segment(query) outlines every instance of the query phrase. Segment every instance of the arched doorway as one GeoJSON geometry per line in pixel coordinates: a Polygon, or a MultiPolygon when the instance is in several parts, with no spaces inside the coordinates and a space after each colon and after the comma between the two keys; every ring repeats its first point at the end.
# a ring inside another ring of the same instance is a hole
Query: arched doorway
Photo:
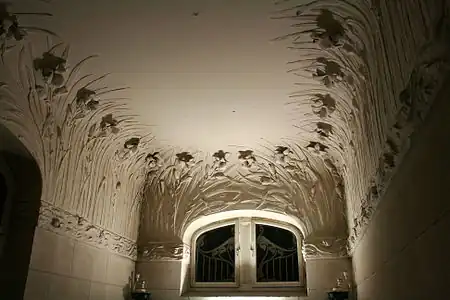
{"type": "Polygon", "coordinates": [[[0,125],[0,222],[1,226],[0,253],[0,288],[4,297],[10,299],[22,299],[26,283],[35,229],[38,220],[42,185],[42,181],[39,168],[36,162],[24,145],[4,126],[0,125]]]}
{"type": "Polygon", "coordinates": [[[5,243],[8,221],[8,209],[10,205],[11,199],[9,199],[11,196],[11,191],[8,191],[8,185],[7,179],[8,175],[6,174],[5,169],[6,164],[2,161],[0,161],[0,257],[2,256],[4,244],[5,243]]]}
{"type": "Polygon", "coordinates": [[[3,215],[4,213],[7,200],[8,192],[7,185],[5,177],[1,172],[0,175],[0,224],[4,223],[3,222],[3,215]]]}

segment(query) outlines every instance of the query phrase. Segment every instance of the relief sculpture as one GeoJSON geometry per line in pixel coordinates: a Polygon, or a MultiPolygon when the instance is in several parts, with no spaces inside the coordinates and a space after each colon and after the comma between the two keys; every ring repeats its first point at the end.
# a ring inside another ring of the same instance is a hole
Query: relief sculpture
{"type": "Polygon", "coordinates": [[[322,160],[311,155],[307,150],[293,144],[284,146],[267,147],[266,152],[257,152],[249,149],[241,150],[235,152],[220,150],[208,156],[201,153],[171,152],[163,153],[161,158],[148,169],[146,190],[144,194],[143,215],[141,227],[142,242],[145,246],[147,242],[163,238],[180,238],[186,226],[199,217],[229,210],[244,209],[254,209],[278,212],[299,218],[306,224],[309,233],[319,231],[346,236],[346,230],[341,182],[337,173],[325,165],[322,160]]]}
{"type": "Polygon", "coordinates": [[[301,107],[311,104],[312,115],[299,116],[299,123],[306,124],[305,118],[309,118],[309,123],[317,122],[317,128],[313,131],[307,125],[299,130],[309,150],[325,158],[333,157],[343,177],[351,227],[349,241],[352,248],[368,224],[396,168],[409,148],[409,139],[424,119],[448,71],[448,43],[443,42],[442,36],[448,35],[448,4],[443,0],[436,11],[422,9],[428,5],[423,1],[416,1],[406,8],[406,4],[382,3],[378,1],[306,1],[301,3],[289,0],[277,2],[278,10],[274,19],[287,19],[292,21],[292,32],[275,40],[290,42],[289,48],[299,53],[299,60],[290,62],[288,71],[298,77],[302,90],[292,94],[290,105],[301,107]],[[407,18],[399,20],[398,16],[412,13],[421,17],[421,22],[410,23],[407,18]],[[404,73],[411,67],[411,61],[418,62],[410,72],[404,73]],[[402,43],[394,36],[408,36],[402,43]],[[393,26],[392,18],[396,19],[397,26],[393,26]]]}
{"type": "MultiPolygon", "coordinates": [[[[122,246],[107,243],[113,250],[129,256],[135,255],[131,241],[137,238],[140,199],[138,197],[145,175],[142,170],[143,158],[131,155],[127,160],[115,160],[115,155],[131,137],[139,137],[144,145],[152,139],[147,129],[135,120],[127,105],[129,100],[122,95],[127,87],[108,87],[108,79],[106,74],[95,75],[85,71],[86,67],[96,56],[89,56],[78,62],[70,60],[70,48],[52,31],[36,27],[22,25],[21,14],[13,12],[14,6],[0,2],[0,44],[1,48],[0,99],[1,123],[18,137],[38,162],[44,184],[41,198],[44,204],[66,211],[50,223],[71,224],[71,215],[78,215],[89,222],[97,230],[104,228],[111,230],[108,234],[113,239],[124,241],[122,246]],[[32,33],[34,38],[27,41],[32,33]],[[50,39],[57,42],[49,44],[50,39]]],[[[55,231],[61,230],[59,226],[48,227],[48,221],[39,222],[39,225],[55,231]]],[[[37,16],[50,17],[48,13],[36,13],[37,16]]],[[[76,229],[73,233],[77,238],[82,229],[76,229]]],[[[101,238],[95,238],[99,244],[103,243],[101,238]]],[[[131,150],[137,145],[131,143],[131,150]]]]}
{"type": "Polygon", "coordinates": [[[295,113],[297,135],[283,144],[225,147],[212,153],[156,143],[149,127],[140,124],[130,109],[127,86],[110,86],[109,74],[95,74],[89,71],[89,64],[98,57],[92,55],[78,61],[72,61],[71,49],[82,46],[74,43],[71,47],[54,31],[25,23],[22,17],[51,18],[51,14],[43,12],[16,12],[12,4],[0,1],[0,123],[18,137],[38,162],[43,180],[42,207],[38,226],[104,247],[123,255],[145,259],[181,259],[186,248],[179,242],[185,228],[199,217],[226,211],[244,209],[272,211],[295,217],[305,223],[306,233],[303,253],[308,258],[342,256],[350,254],[369,223],[392,177],[410,146],[410,140],[423,122],[449,71],[449,6],[445,0],[438,0],[437,8],[427,7],[427,0],[415,0],[408,4],[393,1],[339,0],[279,0],[273,19],[291,20],[291,31],[273,41],[287,43],[289,49],[298,53],[298,59],[287,63],[287,71],[298,80],[299,90],[291,93],[287,104],[295,113]],[[139,252],[135,243],[140,233],[139,252]],[[413,16],[422,22],[410,22],[413,16]]]}

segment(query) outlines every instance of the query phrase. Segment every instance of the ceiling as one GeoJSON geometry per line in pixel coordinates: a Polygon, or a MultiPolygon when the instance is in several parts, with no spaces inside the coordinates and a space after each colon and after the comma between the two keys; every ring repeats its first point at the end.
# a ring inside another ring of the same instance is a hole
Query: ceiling
{"type": "Polygon", "coordinates": [[[54,1],[49,5],[26,0],[15,5],[17,12],[23,7],[28,11],[50,11],[54,16],[45,20],[39,16],[39,24],[47,23],[45,27],[55,31],[71,45],[70,63],[97,53],[100,58],[85,69],[99,74],[112,73],[107,82],[111,87],[126,86],[130,88],[125,95],[131,99],[131,106],[142,122],[152,126],[151,131],[160,145],[213,153],[219,149],[231,149],[236,146],[254,148],[267,142],[278,144],[285,138],[294,138],[299,130],[293,125],[300,112],[292,112],[293,107],[285,104],[290,101],[289,94],[295,91],[295,76],[287,73],[287,62],[296,59],[296,53],[287,49],[287,43],[271,41],[289,32],[289,22],[272,19],[276,7],[273,0],[217,0],[213,1],[199,0],[190,1],[166,0],[138,1],[81,0],[76,3],[68,1],[54,1]]]}
{"type": "MultiPolygon", "coordinates": [[[[95,149],[106,167],[109,160],[102,149],[108,149],[110,157],[116,157],[117,146],[127,155],[135,149],[139,154],[121,174],[144,174],[141,167],[146,165],[149,151],[170,150],[171,155],[163,158],[164,167],[156,166],[160,172],[171,169],[175,160],[182,165],[202,159],[189,154],[200,152],[208,155],[210,161],[219,162],[214,153],[232,152],[237,159],[237,150],[248,154],[243,160],[255,159],[252,153],[243,150],[270,150],[266,162],[296,151],[303,154],[307,148],[306,161],[315,154],[318,158],[314,168],[323,189],[331,193],[345,185],[345,193],[352,226],[360,228],[387,185],[409,144],[409,139],[414,129],[423,119],[439,88],[443,72],[442,59],[447,53],[445,16],[448,4],[429,5],[419,0],[410,5],[405,2],[353,0],[329,1],[312,0],[280,1],[286,5],[275,5],[274,0],[144,0],[122,1],[118,0],[72,1],[46,0],[15,0],[14,12],[50,12],[54,17],[21,16],[21,21],[54,31],[72,46],[67,63],[73,65],[91,55],[100,56],[83,67],[83,74],[111,74],[103,81],[109,88],[129,87],[116,96],[128,98],[127,105],[132,109],[126,113],[146,126],[145,133],[154,137],[149,147],[137,147],[136,135],[144,136],[138,123],[122,122],[119,137],[103,140],[103,148],[95,149]],[[291,8],[282,13],[283,19],[272,19],[281,8],[291,8]],[[286,151],[278,151],[280,145],[288,146],[286,151]],[[294,32],[289,38],[273,40],[294,32]]],[[[32,40],[33,52],[40,55],[62,39],[52,37],[46,43],[41,39],[32,40]]],[[[287,185],[294,185],[293,179],[307,163],[300,159],[287,185]]],[[[72,145],[84,147],[85,136],[73,142],[71,129],[67,129],[67,136],[72,145]]],[[[138,182],[129,176],[130,194],[136,195],[138,182]]],[[[303,206],[314,207],[304,196],[298,197],[303,206]]],[[[322,203],[335,202],[333,198],[319,197],[322,203]]],[[[109,107],[102,112],[125,113],[109,107]]],[[[80,125],[76,129],[86,133],[88,126],[80,125]]],[[[58,111],[70,105],[56,103],[58,111]]],[[[196,175],[199,179],[205,178],[201,171],[196,175]]],[[[42,151],[43,155],[53,155],[51,151],[42,151]]],[[[342,206],[333,213],[341,215],[342,206]]],[[[153,202],[169,203],[162,198],[153,202]]],[[[22,121],[16,113],[16,125],[22,121]]],[[[289,164],[279,164],[288,171],[289,164]]]]}

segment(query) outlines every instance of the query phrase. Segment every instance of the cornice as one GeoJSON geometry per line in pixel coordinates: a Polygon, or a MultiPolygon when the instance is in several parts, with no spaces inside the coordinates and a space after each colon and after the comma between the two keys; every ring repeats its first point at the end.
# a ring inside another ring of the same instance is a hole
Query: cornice
{"type": "Polygon", "coordinates": [[[41,204],[38,222],[38,227],[52,232],[66,236],[80,242],[88,244],[100,248],[105,249],[111,252],[131,259],[136,261],[137,255],[137,249],[136,242],[132,240],[93,224],[84,218],[66,211],[60,208],[54,206],[47,202],[42,201],[41,204]]]}
{"type": "Polygon", "coordinates": [[[310,238],[306,239],[303,245],[302,250],[303,256],[306,260],[313,259],[336,258],[341,258],[348,257],[347,246],[347,241],[346,237],[320,237],[316,238],[310,238]]]}
{"type": "Polygon", "coordinates": [[[189,253],[189,247],[180,242],[152,242],[148,243],[141,247],[139,247],[138,254],[138,261],[166,261],[177,261],[182,260],[184,255],[189,253]]]}

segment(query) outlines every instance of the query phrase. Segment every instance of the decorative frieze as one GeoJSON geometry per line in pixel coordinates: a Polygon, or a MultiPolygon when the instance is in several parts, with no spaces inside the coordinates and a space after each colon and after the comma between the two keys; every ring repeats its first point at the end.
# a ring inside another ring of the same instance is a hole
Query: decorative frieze
{"type": "Polygon", "coordinates": [[[111,252],[136,260],[137,256],[137,249],[136,242],[127,238],[93,224],[84,218],[56,207],[42,200],[41,205],[38,223],[38,227],[59,234],[72,238],[80,242],[92,245],[101,248],[106,249],[111,252]]]}
{"type": "MultiPolygon", "coordinates": [[[[341,180],[336,168],[331,160],[324,161],[319,157],[312,155],[301,146],[292,142],[288,144],[268,147],[266,151],[240,150],[236,153],[230,152],[220,149],[213,154],[166,151],[161,151],[157,162],[148,168],[147,184],[144,192],[143,213],[140,229],[140,243],[154,242],[153,237],[168,236],[181,238],[185,228],[193,221],[202,216],[233,210],[262,210],[282,213],[300,219],[305,226],[305,236],[324,228],[331,228],[342,235],[346,234],[345,210],[341,180]]],[[[148,250],[153,253],[163,251],[167,246],[148,250]]]]}
{"type": "Polygon", "coordinates": [[[366,197],[361,202],[360,210],[355,214],[353,222],[353,227],[350,233],[349,242],[350,251],[353,251],[358,242],[371,220],[377,207],[393,176],[401,163],[402,159],[409,150],[411,145],[411,139],[421,126],[433,103],[436,99],[444,84],[450,72],[450,57],[444,49],[446,48],[437,39],[436,43],[431,43],[425,47],[419,58],[418,63],[414,68],[411,73],[405,89],[399,94],[401,106],[398,111],[395,124],[393,125],[386,141],[383,154],[380,159],[380,163],[366,197]]]}
{"type": "Polygon", "coordinates": [[[138,250],[138,261],[152,261],[156,260],[173,261],[181,260],[185,254],[189,254],[189,247],[180,242],[163,242],[159,243],[158,242],[154,243],[148,243],[144,246],[138,250]]]}
{"type": "Polygon", "coordinates": [[[326,238],[309,238],[305,241],[303,245],[302,250],[303,255],[306,260],[310,259],[331,258],[346,257],[348,256],[347,247],[347,239],[344,237],[340,238],[334,237],[330,237],[326,238]]]}

